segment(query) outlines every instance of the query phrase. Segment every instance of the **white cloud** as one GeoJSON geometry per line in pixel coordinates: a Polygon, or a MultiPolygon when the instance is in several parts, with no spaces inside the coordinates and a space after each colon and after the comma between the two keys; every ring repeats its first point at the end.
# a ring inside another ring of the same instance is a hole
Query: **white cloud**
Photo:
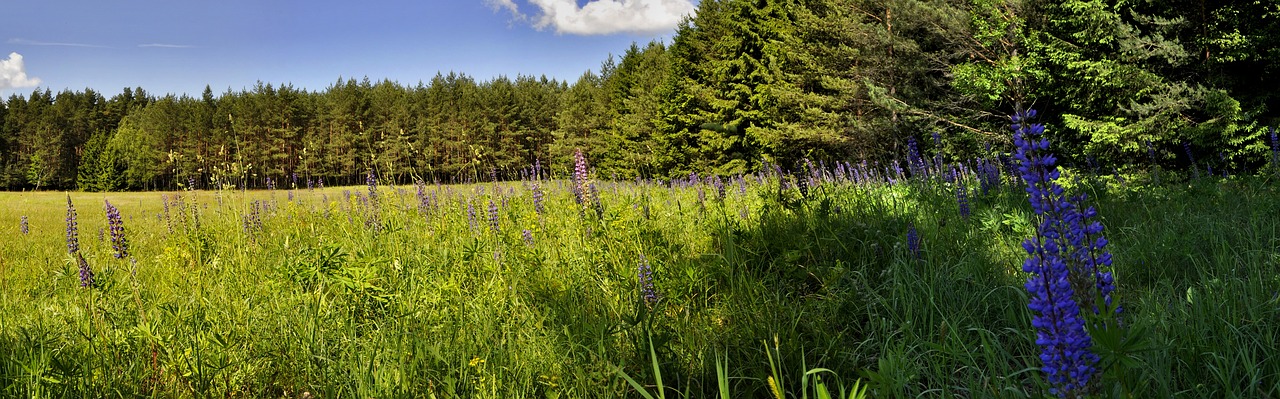
{"type": "Polygon", "coordinates": [[[82,43],[60,42],[49,42],[39,41],[17,38],[13,38],[6,41],[10,44],[44,46],[56,46],[75,47],[98,48],[109,48],[106,46],[82,43]]]}
{"type": "Polygon", "coordinates": [[[518,18],[523,17],[523,15],[519,12],[518,7],[512,0],[484,0],[484,3],[495,11],[502,10],[506,10],[508,11],[518,18]]]}
{"type": "MultiPolygon", "coordinates": [[[[593,0],[579,7],[576,0],[529,0],[530,4],[538,8],[540,13],[532,18],[533,26],[538,29],[554,28],[557,33],[583,35],[598,35],[620,33],[652,34],[668,32],[675,28],[682,18],[695,12],[697,6],[690,0],[593,0]]],[[[506,9],[519,19],[525,18],[511,0],[483,0],[495,10],[506,9]]]]}
{"type": "Polygon", "coordinates": [[[195,46],[189,45],[176,44],[154,43],[150,43],[146,44],[141,44],[137,47],[146,48],[192,48],[195,46]]]}
{"type": "Polygon", "coordinates": [[[13,88],[32,87],[39,85],[42,81],[38,78],[28,78],[23,60],[23,56],[15,52],[9,54],[8,59],[0,60],[0,90],[4,90],[13,88]]]}

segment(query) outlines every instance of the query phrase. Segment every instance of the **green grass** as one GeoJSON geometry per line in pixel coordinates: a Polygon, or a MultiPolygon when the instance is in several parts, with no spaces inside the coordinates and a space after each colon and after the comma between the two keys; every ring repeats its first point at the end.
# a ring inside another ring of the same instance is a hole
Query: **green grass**
{"type": "MultiPolygon", "coordinates": [[[[817,397],[819,382],[832,392],[862,384],[872,397],[1040,397],[1046,394],[1023,284],[1021,241],[1032,234],[1025,194],[1016,187],[972,197],[973,217],[960,218],[951,186],[919,181],[895,186],[826,184],[813,188],[808,198],[750,178],[745,194],[731,183],[722,202],[708,185],[701,204],[696,189],[599,182],[603,213],[577,206],[565,182],[545,181],[547,214],[536,214],[528,187],[522,183],[434,187],[439,206],[420,214],[414,187],[382,187],[376,211],[378,230],[367,227],[373,212],[342,192],[368,193],[364,186],[297,192],[292,202],[285,191],[204,191],[180,193],[184,207],[172,206],[166,222],[160,193],[70,193],[79,214],[81,250],[101,282],[95,289],[83,289],[65,242],[66,193],[0,193],[0,292],[0,396],[11,397],[641,397],[775,397],[817,397]],[[105,198],[121,209],[136,265],[111,257],[111,243],[99,240],[105,198]],[[651,307],[643,302],[635,273],[642,254],[650,261],[661,300],[651,307]],[[272,203],[260,231],[245,231],[244,220],[256,200],[272,203]],[[906,248],[907,224],[917,225],[924,245],[919,259],[906,248]],[[487,211],[490,198],[500,205],[498,233],[490,230],[487,211]],[[30,234],[19,234],[19,218],[29,216],[30,234]],[[474,230],[468,220],[467,200],[477,212],[474,230]],[[532,231],[534,245],[524,243],[523,229],[532,231]]],[[[1274,182],[1252,177],[1155,186],[1084,184],[1108,231],[1126,327],[1148,329],[1152,349],[1130,354],[1103,379],[1105,393],[1135,397],[1280,397],[1280,195],[1274,182]]]]}

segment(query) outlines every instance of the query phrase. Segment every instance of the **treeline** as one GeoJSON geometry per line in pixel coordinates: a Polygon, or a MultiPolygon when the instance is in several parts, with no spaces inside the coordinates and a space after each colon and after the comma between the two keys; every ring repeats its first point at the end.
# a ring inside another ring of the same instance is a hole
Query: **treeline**
{"type": "Polygon", "coordinates": [[[1009,147],[1006,116],[1016,107],[1037,107],[1067,162],[1114,169],[1196,165],[1224,170],[1252,170],[1270,159],[1266,126],[1277,123],[1280,32],[1280,5],[1275,2],[962,0],[703,0],[696,15],[682,24],[670,44],[635,45],[572,82],[526,76],[479,81],[462,73],[441,74],[415,85],[343,78],[321,91],[260,83],[249,89],[216,94],[207,86],[202,96],[154,96],[137,87],[108,98],[92,89],[10,96],[0,111],[0,187],[98,190],[176,188],[187,184],[260,186],[307,181],[343,184],[362,181],[367,170],[403,183],[415,177],[443,181],[514,177],[534,162],[565,169],[575,148],[584,149],[597,171],[621,177],[747,172],[767,162],[794,166],[801,158],[889,160],[900,157],[909,137],[952,159],[985,156],[1009,147]]]}

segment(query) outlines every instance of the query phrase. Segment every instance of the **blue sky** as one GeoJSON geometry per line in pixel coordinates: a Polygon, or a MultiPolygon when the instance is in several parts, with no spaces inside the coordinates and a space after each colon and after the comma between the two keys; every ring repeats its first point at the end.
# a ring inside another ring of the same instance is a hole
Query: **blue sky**
{"type": "Polygon", "coordinates": [[[459,71],[483,80],[499,75],[545,75],[571,82],[588,69],[596,70],[610,53],[621,54],[631,43],[670,39],[681,16],[694,12],[696,0],[410,0],[380,1],[226,0],[222,1],[128,0],[105,1],[21,0],[3,6],[6,17],[0,27],[0,95],[29,93],[35,86],[53,90],[93,88],[109,97],[128,87],[140,87],[157,96],[168,93],[198,95],[208,83],[216,93],[252,87],[258,80],[272,84],[286,83],[311,90],[322,90],[342,77],[389,79],[407,84],[427,81],[438,72],[459,71]]]}

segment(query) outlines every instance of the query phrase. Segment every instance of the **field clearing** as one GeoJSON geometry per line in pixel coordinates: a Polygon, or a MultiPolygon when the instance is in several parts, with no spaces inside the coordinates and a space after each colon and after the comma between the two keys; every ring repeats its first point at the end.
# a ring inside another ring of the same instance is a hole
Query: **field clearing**
{"type": "MultiPolygon", "coordinates": [[[[444,186],[343,187],[312,190],[73,193],[80,249],[97,282],[83,289],[77,263],[67,249],[67,192],[0,193],[0,232],[11,238],[0,243],[0,395],[15,397],[638,397],[629,377],[656,395],[660,383],[668,397],[716,397],[723,381],[733,397],[768,397],[772,381],[791,398],[814,393],[811,369],[832,385],[869,384],[871,396],[1039,397],[1045,392],[1024,284],[1022,240],[1032,235],[1026,193],[1009,181],[984,193],[969,181],[970,217],[959,215],[955,183],[932,178],[870,183],[824,176],[800,187],[763,175],[669,184],[596,181],[579,204],[570,180],[543,180],[444,186]],[[120,208],[130,257],[114,258],[103,200],[120,208]],[[913,227],[919,236],[918,249],[906,238],[913,227]]],[[[1246,177],[1148,185],[1088,178],[1072,189],[1088,192],[1107,228],[1125,324],[1147,328],[1149,347],[1125,356],[1130,363],[1109,368],[1108,385],[1135,397],[1272,397],[1280,395],[1280,296],[1280,197],[1272,180],[1246,177]]]]}

